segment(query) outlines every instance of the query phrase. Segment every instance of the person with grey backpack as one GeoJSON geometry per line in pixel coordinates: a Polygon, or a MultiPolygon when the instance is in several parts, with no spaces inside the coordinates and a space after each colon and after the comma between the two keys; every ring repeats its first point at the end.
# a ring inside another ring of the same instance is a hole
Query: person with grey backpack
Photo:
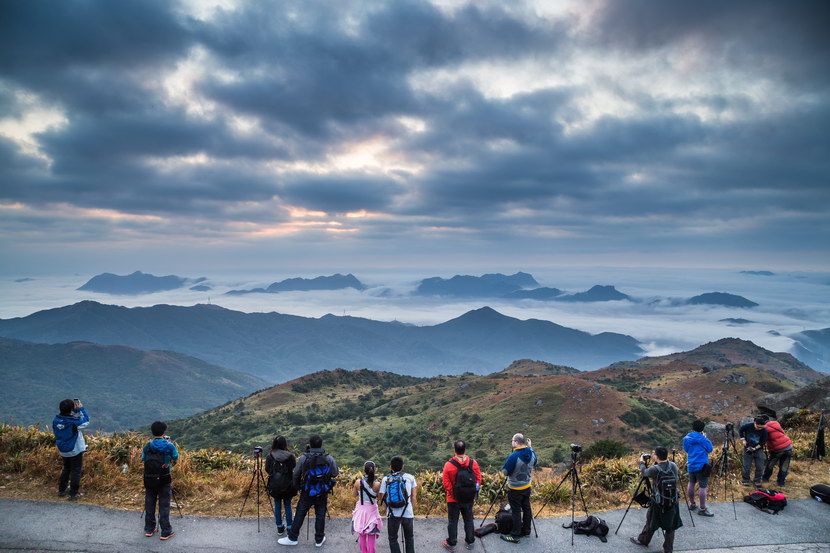
{"type": "Polygon", "coordinates": [[[676,529],[682,527],[679,509],[678,494],[679,470],[675,463],[668,461],[668,450],[664,447],[658,447],[653,451],[658,463],[647,468],[645,456],[641,456],[640,469],[642,477],[650,479],[652,492],[644,526],[639,536],[629,538],[631,542],[637,545],[648,546],[654,533],[659,529],[664,530],[664,538],[663,549],[664,553],[672,553],[676,529]]]}

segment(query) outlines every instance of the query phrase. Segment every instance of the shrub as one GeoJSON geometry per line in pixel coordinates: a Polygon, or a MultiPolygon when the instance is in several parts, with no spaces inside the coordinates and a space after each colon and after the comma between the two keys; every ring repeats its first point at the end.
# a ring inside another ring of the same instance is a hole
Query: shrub
{"type": "Polygon", "coordinates": [[[619,458],[629,454],[631,450],[624,442],[612,439],[602,439],[592,444],[585,449],[583,453],[583,460],[588,460],[601,457],[606,459],[619,458]]]}

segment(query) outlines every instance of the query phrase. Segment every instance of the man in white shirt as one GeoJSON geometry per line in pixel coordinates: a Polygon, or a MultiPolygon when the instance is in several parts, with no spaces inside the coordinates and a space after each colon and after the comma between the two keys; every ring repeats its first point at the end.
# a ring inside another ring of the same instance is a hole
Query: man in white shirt
{"type": "Polygon", "coordinates": [[[390,466],[392,473],[382,479],[378,497],[378,504],[385,500],[387,504],[388,532],[391,553],[401,553],[398,537],[399,528],[403,528],[405,547],[406,553],[414,553],[414,508],[417,492],[417,484],[413,475],[403,472],[404,461],[402,457],[396,456],[391,459],[390,466]]]}

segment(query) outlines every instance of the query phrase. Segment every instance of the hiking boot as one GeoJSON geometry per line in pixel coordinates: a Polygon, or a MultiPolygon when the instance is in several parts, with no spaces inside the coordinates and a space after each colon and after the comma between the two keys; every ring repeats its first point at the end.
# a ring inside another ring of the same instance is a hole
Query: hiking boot
{"type": "Polygon", "coordinates": [[[696,504],[694,503],[690,503],[689,506],[690,511],[693,512],[697,511],[698,508],[696,504]]]}
{"type": "Polygon", "coordinates": [[[162,540],[167,540],[171,538],[175,535],[175,532],[173,531],[170,532],[165,534],[164,532],[161,533],[160,538],[162,540]]]}
{"type": "Polygon", "coordinates": [[[294,540],[291,540],[290,537],[286,536],[281,538],[277,541],[278,544],[286,546],[294,546],[298,545],[298,541],[294,540]]]}
{"type": "Polygon", "coordinates": [[[452,546],[448,544],[447,540],[444,540],[442,543],[443,547],[448,551],[451,553],[454,553],[455,551],[455,546],[452,546]]]}
{"type": "Polygon", "coordinates": [[[277,526],[277,532],[279,536],[283,536],[285,533],[285,526],[277,526]]]}
{"type": "Polygon", "coordinates": [[[705,509],[699,509],[701,510],[697,513],[701,516],[707,517],[711,517],[715,514],[708,510],[708,508],[703,508],[705,509]]]}
{"type": "Polygon", "coordinates": [[[315,547],[322,547],[324,544],[326,540],[326,537],[324,536],[321,541],[317,542],[315,542],[315,547]]]}
{"type": "Polygon", "coordinates": [[[511,534],[504,534],[499,537],[503,540],[507,542],[516,544],[520,543],[520,538],[516,537],[511,534]]]}
{"type": "Polygon", "coordinates": [[[631,543],[635,544],[636,545],[643,546],[645,547],[646,545],[639,541],[640,540],[636,537],[630,537],[629,539],[631,543]]]}

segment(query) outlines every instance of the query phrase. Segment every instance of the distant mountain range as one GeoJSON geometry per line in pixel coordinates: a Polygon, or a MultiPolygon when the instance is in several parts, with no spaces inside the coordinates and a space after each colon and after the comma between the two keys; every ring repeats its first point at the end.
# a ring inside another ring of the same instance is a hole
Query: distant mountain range
{"type": "Polygon", "coordinates": [[[256,375],[271,382],[285,380],[321,369],[341,367],[382,369],[421,376],[468,371],[490,372],[521,358],[535,358],[583,369],[597,368],[622,359],[634,359],[643,354],[638,342],[630,336],[607,332],[595,335],[541,320],[521,320],[503,315],[488,307],[475,310],[441,324],[423,327],[351,317],[327,315],[318,319],[271,313],[243,313],[212,305],[185,307],[164,305],[142,308],[128,308],[85,301],[70,306],[38,312],[23,318],[0,320],[0,336],[37,342],[58,343],[82,340],[103,344],[118,344],[144,349],[160,349],[178,351],[223,366],[256,375]]]}
{"type": "Polygon", "coordinates": [[[518,272],[512,275],[505,275],[500,273],[490,274],[485,274],[479,277],[466,275],[456,275],[449,279],[434,277],[421,280],[413,294],[425,296],[481,297],[501,297],[521,289],[539,287],[539,283],[528,273],[518,272]]]}
{"type": "Polygon", "coordinates": [[[252,293],[276,293],[290,291],[334,290],[352,288],[361,291],[367,288],[361,281],[351,274],[343,275],[338,273],[330,276],[320,276],[312,279],[300,278],[292,278],[273,283],[266,288],[257,288],[249,290],[232,290],[226,293],[229,295],[238,295],[252,293]]]}
{"type": "Polygon", "coordinates": [[[741,296],[722,292],[711,292],[695,296],[687,300],[686,303],[692,305],[717,305],[730,307],[749,308],[760,305],[741,296]]]}
{"type": "Polygon", "coordinates": [[[830,328],[818,330],[808,330],[789,336],[795,340],[794,352],[796,356],[813,366],[823,371],[830,372],[830,328]]]}
{"type": "Polygon", "coordinates": [[[265,382],[251,375],[213,365],[189,356],[169,351],[145,351],[122,346],[106,346],[85,342],[48,345],[0,338],[0,371],[3,375],[3,400],[0,404],[0,419],[6,423],[29,424],[40,422],[48,424],[57,412],[57,406],[61,399],[78,397],[87,405],[96,430],[114,431],[128,429],[160,420],[184,417],[268,386],[265,382]]]}
{"type": "Polygon", "coordinates": [[[620,292],[613,286],[608,286],[596,285],[587,291],[570,295],[560,296],[555,298],[556,301],[577,302],[598,302],[622,300],[632,300],[629,296],[620,292]]]}
{"type": "Polygon", "coordinates": [[[121,276],[110,273],[104,273],[94,276],[77,290],[116,295],[137,295],[177,289],[189,284],[200,284],[208,279],[204,277],[193,279],[171,275],[161,277],[136,271],[129,275],[121,276]]]}

